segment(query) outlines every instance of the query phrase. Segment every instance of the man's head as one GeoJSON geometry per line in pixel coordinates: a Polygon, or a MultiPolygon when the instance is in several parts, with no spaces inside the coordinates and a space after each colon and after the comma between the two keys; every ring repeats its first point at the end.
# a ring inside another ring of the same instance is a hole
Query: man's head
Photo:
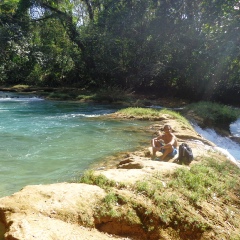
{"type": "Polygon", "coordinates": [[[166,132],[171,132],[172,130],[171,126],[169,125],[165,125],[163,129],[165,133],[166,132]]]}

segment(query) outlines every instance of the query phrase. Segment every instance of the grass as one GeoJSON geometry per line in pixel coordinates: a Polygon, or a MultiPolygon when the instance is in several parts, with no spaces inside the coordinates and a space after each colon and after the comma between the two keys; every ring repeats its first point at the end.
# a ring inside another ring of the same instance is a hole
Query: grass
{"type": "Polygon", "coordinates": [[[130,95],[131,90],[127,90],[122,88],[118,86],[103,86],[100,90],[99,89],[93,97],[93,100],[100,102],[105,102],[114,103],[124,101],[129,101],[131,94],[130,95]]]}
{"type": "Polygon", "coordinates": [[[120,217],[121,215],[120,211],[117,211],[118,201],[118,196],[115,192],[111,192],[111,190],[105,197],[100,204],[101,204],[101,208],[98,209],[98,211],[97,215],[100,216],[107,216],[111,218],[113,218],[120,217]]]}
{"type": "MultiPolygon", "coordinates": [[[[211,216],[212,222],[208,219],[203,218],[198,212],[202,207],[202,203],[209,202],[216,204],[216,198],[221,205],[221,202],[227,203],[233,201],[229,194],[230,192],[238,194],[240,191],[239,179],[240,173],[240,169],[228,161],[223,162],[210,158],[206,158],[200,163],[194,165],[189,169],[184,167],[177,170],[172,174],[162,176],[160,173],[156,172],[147,178],[130,185],[121,184],[108,180],[104,175],[95,175],[93,171],[88,171],[81,177],[80,182],[96,185],[106,190],[106,195],[99,204],[95,212],[95,216],[100,223],[102,218],[108,221],[125,222],[127,224],[136,224],[149,233],[157,233],[154,231],[159,231],[159,227],[165,228],[170,226],[177,231],[187,231],[193,234],[200,233],[210,230],[214,225],[214,217],[211,216]]],[[[233,226],[238,227],[238,221],[229,213],[223,213],[225,217],[233,226]]],[[[228,206],[233,206],[238,203],[231,204],[228,206]]]]}
{"type": "Polygon", "coordinates": [[[131,116],[152,117],[159,117],[161,116],[161,112],[162,111],[148,108],[130,107],[128,108],[127,108],[119,110],[120,113],[131,116]]]}
{"type": "Polygon", "coordinates": [[[237,186],[238,177],[236,177],[240,175],[240,170],[231,163],[227,162],[220,163],[213,159],[206,159],[203,164],[197,164],[192,166],[190,170],[182,168],[178,169],[174,174],[174,178],[169,184],[169,186],[177,190],[187,197],[190,203],[197,204],[204,200],[208,200],[211,198],[221,197],[227,200],[228,196],[228,191],[237,186]]]}
{"type": "Polygon", "coordinates": [[[237,120],[240,116],[240,110],[232,107],[230,106],[225,105],[212,102],[201,101],[201,102],[189,104],[186,108],[185,111],[189,111],[190,110],[194,112],[195,114],[204,119],[209,123],[213,125],[219,126],[223,126],[224,125],[229,126],[229,124],[237,120]]]}
{"type": "Polygon", "coordinates": [[[188,120],[183,116],[177,112],[172,110],[164,109],[166,108],[162,109],[158,110],[158,109],[145,108],[137,107],[127,107],[129,108],[122,109],[118,111],[120,113],[130,117],[140,117],[146,119],[152,119],[157,118],[155,119],[160,119],[164,118],[164,115],[168,115],[171,117],[169,118],[175,119],[180,122],[187,125],[187,126],[191,127],[191,126],[188,120]]]}
{"type": "Polygon", "coordinates": [[[17,85],[15,85],[11,88],[16,89],[25,89],[29,88],[29,85],[19,84],[17,85]]]}
{"type": "Polygon", "coordinates": [[[95,98],[95,94],[87,95],[81,94],[77,96],[76,99],[79,100],[90,101],[94,99],[95,98]]]}
{"type": "Polygon", "coordinates": [[[118,184],[114,181],[108,179],[103,175],[98,175],[94,174],[94,171],[90,170],[89,170],[85,172],[84,173],[79,180],[79,182],[88,184],[92,185],[96,185],[106,190],[112,187],[116,187],[118,184]]]}

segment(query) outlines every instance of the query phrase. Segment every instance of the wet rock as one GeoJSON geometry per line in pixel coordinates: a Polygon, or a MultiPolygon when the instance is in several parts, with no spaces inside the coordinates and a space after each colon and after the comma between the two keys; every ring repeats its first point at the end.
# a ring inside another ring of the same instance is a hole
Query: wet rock
{"type": "Polygon", "coordinates": [[[230,139],[240,144],[240,137],[231,136],[230,139]]]}
{"type": "Polygon", "coordinates": [[[127,158],[119,162],[118,166],[125,164],[134,162],[134,160],[127,158]]]}
{"type": "Polygon", "coordinates": [[[128,163],[127,163],[119,165],[118,166],[119,169],[141,169],[145,166],[141,163],[135,162],[130,162],[128,163]]]}

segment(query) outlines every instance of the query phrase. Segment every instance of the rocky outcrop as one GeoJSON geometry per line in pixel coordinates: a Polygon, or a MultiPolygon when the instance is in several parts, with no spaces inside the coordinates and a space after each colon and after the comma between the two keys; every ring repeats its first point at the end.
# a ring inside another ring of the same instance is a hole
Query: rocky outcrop
{"type": "MultiPolygon", "coordinates": [[[[88,240],[122,239],[128,239],[123,237],[114,236],[114,232],[123,236],[127,233],[118,229],[124,227],[118,222],[119,228],[111,229],[110,234],[99,231],[102,227],[99,223],[100,221],[95,213],[97,207],[101,208],[101,202],[107,194],[102,188],[92,185],[72,183],[59,183],[49,185],[39,185],[27,186],[20,191],[10,196],[0,199],[0,212],[1,222],[4,227],[1,232],[0,239],[13,240],[11,239],[31,240],[36,239],[41,240],[54,239],[63,240],[84,239],[88,240]]],[[[96,174],[101,174],[114,181],[124,183],[133,183],[143,178],[157,170],[162,171],[169,172],[181,166],[173,163],[167,163],[148,160],[141,160],[141,158],[133,154],[136,160],[132,160],[137,168],[116,169],[112,169],[97,171],[96,174]],[[142,166],[140,170],[138,164],[142,166]]],[[[129,234],[131,236],[131,227],[128,228],[129,234]]],[[[108,232],[109,230],[102,228],[108,232]]]]}
{"type": "Polygon", "coordinates": [[[29,240],[34,239],[42,240],[51,239],[61,239],[68,240],[79,239],[79,235],[84,237],[80,239],[106,239],[112,239],[108,235],[99,233],[97,230],[81,227],[81,223],[88,221],[93,221],[92,216],[92,206],[95,206],[98,201],[106,195],[105,191],[98,187],[84,184],[68,183],[59,183],[59,184],[28,186],[19,192],[7,197],[2,198],[0,201],[0,211],[1,221],[5,228],[5,234],[3,238],[3,231],[2,234],[1,239],[23,239],[29,240]]]}

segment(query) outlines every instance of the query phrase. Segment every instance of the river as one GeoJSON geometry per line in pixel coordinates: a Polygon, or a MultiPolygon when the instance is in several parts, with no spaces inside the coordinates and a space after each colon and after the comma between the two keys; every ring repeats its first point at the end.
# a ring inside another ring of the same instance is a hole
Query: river
{"type": "Polygon", "coordinates": [[[1,166],[0,171],[0,197],[6,196],[18,191],[26,185],[39,184],[46,184],[65,181],[70,181],[92,165],[100,161],[106,157],[122,151],[134,150],[142,144],[142,139],[148,139],[149,136],[143,131],[138,131],[149,123],[147,122],[104,120],[95,117],[117,111],[118,108],[111,105],[102,105],[44,100],[34,96],[0,92],[0,155],[1,153],[0,162],[1,166]]]}

